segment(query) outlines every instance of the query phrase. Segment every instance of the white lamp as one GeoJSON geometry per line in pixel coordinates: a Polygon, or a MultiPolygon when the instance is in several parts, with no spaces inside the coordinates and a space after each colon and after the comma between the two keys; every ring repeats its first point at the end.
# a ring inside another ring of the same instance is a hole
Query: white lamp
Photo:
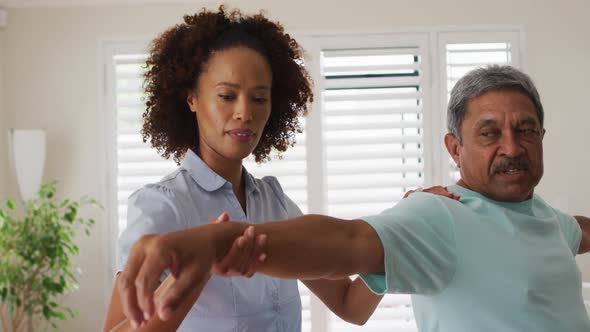
{"type": "Polygon", "coordinates": [[[21,198],[25,201],[35,196],[41,185],[45,160],[46,142],[46,134],[44,130],[40,129],[9,129],[12,157],[15,172],[21,198]]]}

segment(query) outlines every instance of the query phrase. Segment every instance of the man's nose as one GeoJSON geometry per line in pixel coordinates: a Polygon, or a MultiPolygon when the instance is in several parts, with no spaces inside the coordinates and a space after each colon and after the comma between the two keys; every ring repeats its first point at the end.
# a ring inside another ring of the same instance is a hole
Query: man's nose
{"type": "Polygon", "coordinates": [[[523,154],[525,150],[520,141],[515,133],[511,133],[503,135],[500,144],[500,154],[504,155],[508,157],[517,157],[523,154]]]}

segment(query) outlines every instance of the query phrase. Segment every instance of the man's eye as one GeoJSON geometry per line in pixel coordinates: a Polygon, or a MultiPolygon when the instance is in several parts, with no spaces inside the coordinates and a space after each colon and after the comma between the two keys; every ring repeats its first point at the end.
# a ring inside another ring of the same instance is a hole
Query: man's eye
{"type": "Polygon", "coordinates": [[[485,132],[481,132],[480,135],[487,138],[494,137],[495,135],[495,133],[490,131],[483,131],[485,132]]]}
{"type": "Polygon", "coordinates": [[[524,129],[519,129],[518,132],[519,134],[527,136],[533,136],[538,134],[538,131],[534,129],[530,128],[522,128],[524,129]]]}

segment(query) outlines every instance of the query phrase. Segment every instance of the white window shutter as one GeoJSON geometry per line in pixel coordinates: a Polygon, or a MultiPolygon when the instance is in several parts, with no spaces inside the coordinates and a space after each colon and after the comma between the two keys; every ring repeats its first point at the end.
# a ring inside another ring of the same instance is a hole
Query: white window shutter
{"type": "MultiPolygon", "coordinates": [[[[517,29],[513,31],[495,32],[454,33],[452,32],[441,33],[439,36],[439,48],[441,63],[440,68],[441,86],[441,90],[444,94],[441,104],[441,108],[446,113],[449,98],[450,98],[450,93],[456,82],[468,72],[479,67],[492,64],[505,65],[509,65],[522,69],[520,53],[520,33],[517,29]]],[[[444,182],[454,183],[460,179],[459,170],[452,158],[449,158],[449,181],[444,182]]],[[[442,123],[446,128],[446,114],[442,123]]]]}
{"type": "Polygon", "coordinates": [[[343,218],[357,218],[361,216],[375,214],[395,204],[408,189],[423,185],[423,164],[421,63],[418,47],[391,48],[328,50],[323,51],[321,56],[324,84],[322,113],[326,171],[327,207],[326,214],[343,218]]]}
{"type": "MultiPolygon", "coordinates": [[[[375,214],[396,204],[406,191],[424,185],[424,93],[424,50],[420,45],[396,40],[394,36],[382,37],[378,45],[354,46],[354,38],[345,40],[319,39],[320,50],[316,55],[321,61],[321,90],[315,93],[321,97],[321,109],[311,110],[322,114],[323,161],[326,193],[323,213],[346,219],[375,214]]],[[[347,323],[332,313],[328,313],[328,331],[416,331],[409,295],[397,295],[387,294],[370,320],[362,327],[347,323]]]]}
{"type": "Polygon", "coordinates": [[[115,54],[112,59],[114,69],[115,87],[116,140],[117,148],[116,160],[117,170],[117,198],[118,232],[122,232],[126,226],[127,204],[128,197],[136,190],[149,183],[157,182],[165,175],[173,171],[177,166],[172,160],[166,160],[157,154],[156,150],[151,147],[149,142],[144,143],[140,133],[143,121],[142,116],[145,109],[143,86],[145,68],[146,54],[142,53],[115,54]]]}
{"type": "Polygon", "coordinates": [[[271,152],[271,161],[256,164],[253,156],[248,157],[243,164],[246,169],[253,175],[258,178],[266,176],[275,176],[279,181],[284,191],[298,206],[304,214],[308,212],[307,203],[308,191],[307,184],[306,144],[305,125],[305,119],[302,119],[301,124],[304,132],[296,134],[294,146],[290,147],[284,152],[279,154],[275,151],[271,152]]]}

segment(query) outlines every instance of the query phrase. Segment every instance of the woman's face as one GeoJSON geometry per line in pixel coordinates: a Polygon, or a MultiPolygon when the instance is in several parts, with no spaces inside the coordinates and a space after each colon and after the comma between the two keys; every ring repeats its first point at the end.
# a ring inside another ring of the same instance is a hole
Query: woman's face
{"type": "Polygon", "coordinates": [[[229,161],[240,161],[252,153],[260,139],[271,111],[271,96],[272,74],[270,65],[264,56],[258,52],[246,47],[236,47],[218,51],[213,53],[198,79],[196,91],[189,93],[187,101],[192,112],[196,113],[199,135],[199,155],[205,160],[215,159],[229,161]]]}

